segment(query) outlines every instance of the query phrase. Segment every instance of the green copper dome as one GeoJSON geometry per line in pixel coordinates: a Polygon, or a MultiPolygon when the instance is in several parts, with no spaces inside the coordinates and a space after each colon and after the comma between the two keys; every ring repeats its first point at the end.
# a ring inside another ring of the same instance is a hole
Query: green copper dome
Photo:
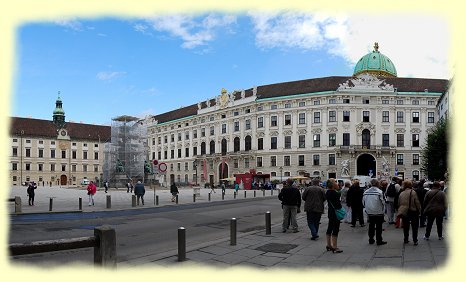
{"type": "Polygon", "coordinates": [[[366,73],[378,76],[393,77],[397,77],[396,69],[392,61],[386,56],[380,53],[378,50],[379,47],[377,41],[374,46],[374,51],[363,56],[357,63],[354,70],[353,77],[363,73],[366,73]]]}
{"type": "Polygon", "coordinates": [[[57,126],[62,127],[65,123],[65,113],[62,107],[62,101],[60,98],[60,92],[58,92],[58,97],[56,101],[56,106],[53,112],[53,121],[57,126]]]}

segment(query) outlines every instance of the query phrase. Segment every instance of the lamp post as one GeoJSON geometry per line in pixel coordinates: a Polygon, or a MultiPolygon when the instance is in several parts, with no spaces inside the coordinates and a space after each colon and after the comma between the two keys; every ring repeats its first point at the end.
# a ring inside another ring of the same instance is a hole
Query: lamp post
{"type": "Polygon", "coordinates": [[[198,174],[197,167],[198,163],[197,159],[193,161],[193,165],[196,171],[195,178],[195,183],[197,187],[198,185],[198,174]]]}
{"type": "Polygon", "coordinates": [[[282,166],[279,167],[280,173],[280,182],[284,182],[282,181],[282,177],[283,167],[282,166]]]}

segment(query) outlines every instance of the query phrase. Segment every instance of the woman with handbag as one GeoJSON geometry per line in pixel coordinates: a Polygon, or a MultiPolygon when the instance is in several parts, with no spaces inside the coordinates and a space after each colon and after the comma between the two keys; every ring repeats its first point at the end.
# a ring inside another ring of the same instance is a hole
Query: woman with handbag
{"type": "Polygon", "coordinates": [[[412,188],[412,182],[409,180],[405,180],[402,185],[404,189],[402,193],[399,195],[398,204],[399,206],[397,215],[401,216],[403,222],[404,244],[409,243],[409,230],[411,224],[412,231],[413,245],[418,245],[419,214],[421,209],[420,203],[416,193],[412,188]]]}
{"type": "Polygon", "coordinates": [[[339,229],[340,225],[340,221],[337,217],[336,210],[343,209],[340,200],[340,194],[335,190],[338,186],[335,179],[332,178],[327,181],[327,190],[325,195],[328,203],[328,216],[329,220],[328,223],[328,227],[326,233],[327,244],[326,249],[327,251],[331,251],[334,253],[339,253],[344,252],[338,248],[337,243],[339,229]]]}
{"type": "Polygon", "coordinates": [[[433,184],[432,189],[425,195],[424,202],[424,213],[427,218],[427,225],[425,233],[424,240],[429,240],[430,235],[434,220],[436,221],[438,239],[443,241],[443,221],[446,210],[448,206],[447,201],[446,194],[440,190],[440,184],[437,180],[433,184]]]}

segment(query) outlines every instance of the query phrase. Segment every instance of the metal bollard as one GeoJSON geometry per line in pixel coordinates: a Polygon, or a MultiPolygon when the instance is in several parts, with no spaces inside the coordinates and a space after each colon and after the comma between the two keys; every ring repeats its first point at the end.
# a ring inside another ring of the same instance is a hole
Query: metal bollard
{"type": "Polygon", "coordinates": [[[50,198],[49,205],[49,211],[52,211],[53,207],[53,198],[50,198]]]}
{"type": "Polygon", "coordinates": [[[256,196],[256,191],[254,189],[254,199],[256,196]]]}
{"type": "Polygon", "coordinates": [[[193,202],[196,202],[196,194],[193,194],[193,202]]]}
{"type": "Polygon", "coordinates": [[[82,210],[82,200],[81,196],[78,200],[78,209],[81,210],[82,210]]]}
{"type": "Polygon", "coordinates": [[[244,191],[244,198],[248,197],[247,196],[247,191],[244,191]]]}
{"type": "Polygon", "coordinates": [[[178,230],[178,261],[181,262],[186,260],[186,231],[184,227],[179,227],[178,230]]]}
{"type": "Polygon", "coordinates": [[[266,229],[266,235],[271,235],[271,213],[272,212],[268,211],[265,213],[266,229]]]}
{"type": "Polygon", "coordinates": [[[232,218],[230,222],[230,245],[232,245],[232,246],[236,245],[237,231],[237,222],[236,218],[232,218]]]}
{"type": "Polygon", "coordinates": [[[156,204],[158,207],[159,203],[159,197],[160,196],[156,195],[156,204]]]}
{"type": "Polygon", "coordinates": [[[109,209],[111,208],[111,197],[112,196],[108,195],[106,197],[106,208],[109,209]]]}
{"type": "Polygon", "coordinates": [[[109,226],[102,226],[94,228],[94,236],[96,237],[98,244],[94,248],[94,264],[106,267],[116,268],[117,264],[116,243],[116,234],[114,229],[109,226]]]}
{"type": "Polygon", "coordinates": [[[15,206],[15,213],[22,213],[22,209],[21,198],[19,196],[15,196],[15,202],[14,200],[15,206]]]}
{"type": "Polygon", "coordinates": [[[136,195],[132,195],[132,207],[136,207],[136,195]]]}
{"type": "Polygon", "coordinates": [[[210,203],[211,199],[211,193],[208,193],[208,200],[210,203]]]}
{"type": "Polygon", "coordinates": [[[176,204],[178,204],[178,195],[176,195],[176,204]]]}
{"type": "Polygon", "coordinates": [[[236,199],[236,192],[234,192],[234,199],[236,199]]]}

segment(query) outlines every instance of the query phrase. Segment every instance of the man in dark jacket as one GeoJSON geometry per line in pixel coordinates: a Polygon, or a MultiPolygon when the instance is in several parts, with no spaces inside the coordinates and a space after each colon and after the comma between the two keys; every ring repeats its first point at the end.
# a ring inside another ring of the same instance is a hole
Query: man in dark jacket
{"type": "Polygon", "coordinates": [[[144,184],[141,183],[141,181],[138,181],[134,189],[134,192],[137,197],[137,205],[139,205],[139,202],[140,198],[143,206],[144,204],[144,199],[143,197],[145,193],[145,189],[144,184]]]}
{"type": "Polygon", "coordinates": [[[362,200],[363,196],[363,190],[360,186],[359,180],[355,179],[354,181],[353,179],[353,184],[349,189],[347,193],[347,207],[351,207],[352,215],[351,227],[355,227],[356,221],[359,220],[360,226],[363,227],[364,225],[364,220],[362,200]]]}
{"type": "Polygon", "coordinates": [[[170,192],[172,195],[172,197],[171,201],[174,202],[175,202],[177,194],[179,193],[178,189],[175,183],[173,182],[170,187],[170,192]]]}
{"type": "Polygon", "coordinates": [[[298,225],[296,219],[296,214],[300,212],[301,200],[301,195],[298,189],[293,186],[293,179],[288,179],[286,183],[286,187],[281,190],[277,198],[282,201],[283,216],[282,230],[284,234],[287,231],[289,218],[291,220],[291,224],[293,229],[293,233],[298,233],[298,225]]]}
{"type": "Polygon", "coordinates": [[[413,189],[416,193],[419,200],[421,204],[421,211],[419,219],[420,222],[419,227],[425,227],[426,225],[426,217],[424,213],[424,199],[426,194],[428,190],[428,185],[426,188],[419,182],[414,182],[413,185],[413,189]]]}
{"type": "Polygon", "coordinates": [[[304,211],[306,211],[307,217],[307,221],[309,228],[311,232],[311,240],[315,240],[319,237],[318,233],[321,216],[324,210],[325,194],[325,190],[319,186],[319,179],[313,179],[310,187],[307,187],[304,191],[301,198],[305,201],[304,206],[304,211]]]}

